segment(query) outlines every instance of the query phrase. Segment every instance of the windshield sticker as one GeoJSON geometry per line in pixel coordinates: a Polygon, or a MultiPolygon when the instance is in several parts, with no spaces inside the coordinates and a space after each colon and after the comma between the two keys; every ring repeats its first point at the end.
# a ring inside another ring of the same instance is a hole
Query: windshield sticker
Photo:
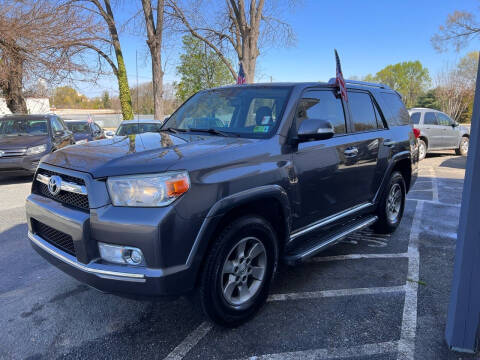
{"type": "Polygon", "coordinates": [[[269,116],[264,116],[261,122],[262,125],[266,125],[270,123],[271,117],[269,116]]]}
{"type": "Polygon", "coordinates": [[[270,126],[255,126],[253,130],[254,133],[265,133],[269,132],[269,130],[270,126]]]}

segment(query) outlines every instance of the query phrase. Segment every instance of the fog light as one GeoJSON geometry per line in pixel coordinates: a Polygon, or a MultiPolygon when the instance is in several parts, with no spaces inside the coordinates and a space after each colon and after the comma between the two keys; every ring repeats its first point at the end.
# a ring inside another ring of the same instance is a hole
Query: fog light
{"type": "Polygon", "coordinates": [[[100,257],[104,260],[108,262],[120,264],[139,265],[144,265],[144,259],[143,254],[141,250],[137,248],[125,246],[115,245],[99,242],[98,245],[99,247],[100,257]]]}

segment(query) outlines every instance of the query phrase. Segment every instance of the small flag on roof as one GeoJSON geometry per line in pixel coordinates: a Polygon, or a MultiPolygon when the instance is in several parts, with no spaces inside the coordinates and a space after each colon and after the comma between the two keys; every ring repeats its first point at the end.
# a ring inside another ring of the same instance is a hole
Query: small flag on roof
{"type": "Polygon", "coordinates": [[[339,56],[336,49],[335,48],[336,68],[336,84],[339,88],[340,94],[342,98],[345,102],[348,102],[347,92],[343,75],[340,62],[339,56]]]}
{"type": "Polygon", "coordinates": [[[238,85],[247,83],[246,82],[246,80],[244,71],[242,63],[240,63],[239,66],[239,70],[237,79],[237,83],[238,85]]]}
{"type": "Polygon", "coordinates": [[[93,120],[90,114],[89,113],[87,120],[88,123],[92,123],[93,121],[93,120]]]}

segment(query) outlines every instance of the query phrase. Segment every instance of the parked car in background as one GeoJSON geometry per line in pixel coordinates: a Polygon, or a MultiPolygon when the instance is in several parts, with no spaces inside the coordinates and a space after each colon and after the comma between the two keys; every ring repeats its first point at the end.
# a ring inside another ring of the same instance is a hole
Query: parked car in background
{"type": "Polygon", "coordinates": [[[152,132],[97,141],[61,150],[42,159],[26,204],[28,235],[35,250],[53,264],[77,279],[105,292],[143,296],[172,296],[191,294],[211,320],[226,326],[236,326],[250,319],[267,300],[271,281],[280,261],[294,265],[333,245],[349,234],[371,225],[379,233],[391,233],[399,226],[403,214],[406,195],[417,177],[417,144],[408,113],[398,93],[383,85],[347,81],[348,103],[342,100],[335,85],[315,82],[310,83],[252,84],[219,88],[199,92],[184,103],[156,133],[156,123],[126,122],[118,131],[122,136],[139,130],[152,132]]]}
{"type": "Polygon", "coordinates": [[[74,136],[75,142],[77,144],[85,143],[91,141],[98,140],[106,138],[102,129],[99,125],[94,122],[85,121],[77,120],[65,120],[65,123],[70,131],[72,131],[74,136]]]}
{"type": "Polygon", "coordinates": [[[421,161],[425,157],[428,152],[432,150],[455,150],[458,155],[466,156],[468,152],[470,131],[467,127],[462,126],[441,111],[427,108],[411,108],[409,112],[413,126],[420,132],[418,136],[419,158],[421,161]]]}
{"type": "Polygon", "coordinates": [[[162,126],[163,122],[155,120],[126,120],[121,123],[117,130],[115,135],[119,136],[123,136],[140,134],[148,132],[158,132],[162,126]]]}
{"type": "Polygon", "coordinates": [[[56,150],[75,143],[73,135],[67,128],[61,118],[56,115],[8,115],[0,119],[0,175],[11,175],[34,174],[41,157],[56,150]]]}

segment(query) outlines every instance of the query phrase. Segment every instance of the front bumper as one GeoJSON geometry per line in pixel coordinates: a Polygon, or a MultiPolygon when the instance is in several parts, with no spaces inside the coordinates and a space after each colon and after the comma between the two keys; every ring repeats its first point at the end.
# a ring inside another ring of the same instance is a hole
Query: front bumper
{"type": "Polygon", "coordinates": [[[197,274],[193,267],[180,259],[186,258],[190,252],[181,250],[183,246],[179,243],[195,233],[191,231],[192,221],[181,220],[173,209],[164,208],[158,209],[137,209],[113,207],[109,204],[93,209],[87,212],[66,206],[52,199],[31,193],[27,199],[26,208],[29,240],[34,249],[49,262],[74,278],[103,292],[134,297],[150,297],[177,296],[192,291],[197,274]],[[107,263],[100,258],[98,252],[98,241],[115,244],[138,247],[144,253],[147,266],[136,266],[107,263]],[[42,237],[36,230],[35,221],[48,226],[71,237],[75,248],[74,255],[69,254],[42,237]],[[178,229],[174,234],[171,227],[174,223],[178,229]],[[176,256],[178,259],[172,263],[176,256]]]}
{"type": "Polygon", "coordinates": [[[45,154],[37,154],[39,155],[23,156],[10,156],[0,157],[0,175],[21,174],[33,174],[37,167],[41,158],[45,154]]]}

